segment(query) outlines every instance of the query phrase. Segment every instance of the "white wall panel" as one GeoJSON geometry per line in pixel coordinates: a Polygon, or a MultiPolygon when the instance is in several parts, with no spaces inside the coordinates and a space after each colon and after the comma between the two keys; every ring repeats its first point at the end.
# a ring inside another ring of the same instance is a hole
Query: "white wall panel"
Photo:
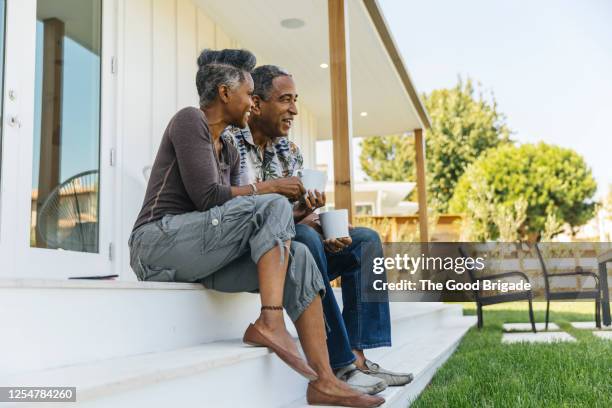
{"type": "Polygon", "coordinates": [[[315,152],[315,146],[317,134],[316,131],[316,120],[309,109],[301,103],[298,103],[298,114],[295,119],[290,135],[290,139],[299,146],[304,157],[304,163],[305,167],[314,168],[316,161],[314,156],[315,152]]]}
{"type": "Polygon", "coordinates": [[[202,50],[208,48],[215,48],[215,24],[202,10],[198,8],[197,13],[197,41],[198,53],[202,50]]]}
{"type": "Polygon", "coordinates": [[[121,188],[120,195],[122,204],[119,208],[121,220],[119,235],[121,239],[121,257],[118,270],[121,271],[122,279],[136,280],[135,275],[130,272],[127,250],[127,241],[142,202],[146,186],[142,174],[142,167],[151,163],[152,147],[152,88],[153,78],[152,62],[153,58],[152,27],[152,0],[124,0],[119,40],[122,44],[123,54],[119,56],[119,73],[122,86],[120,93],[122,97],[119,103],[122,108],[118,143],[121,177],[121,188]]]}
{"type": "Polygon", "coordinates": [[[232,41],[231,39],[219,25],[215,25],[215,48],[218,49],[222,49],[231,48],[232,46],[232,41]]]}
{"type": "Polygon", "coordinates": [[[311,129],[311,134],[309,138],[309,146],[310,152],[309,159],[308,163],[311,168],[315,168],[317,163],[316,156],[316,143],[318,139],[318,129],[317,127],[318,123],[316,117],[313,115],[311,115],[311,121],[310,119],[311,129]]]}
{"type": "Polygon", "coordinates": [[[301,148],[302,140],[302,125],[301,127],[302,121],[301,108],[299,103],[297,104],[298,114],[294,119],[289,138],[301,148]]]}
{"type": "Polygon", "coordinates": [[[155,156],[164,131],[169,120],[176,111],[177,101],[177,89],[175,80],[177,73],[177,65],[175,59],[177,52],[176,13],[176,0],[157,0],[153,2],[152,15],[153,37],[152,60],[152,98],[150,103],[152,112],[152,125],[151,136],[152,144],[151,157],[155,156]]]}
{"type": "Polygon", "coordinates": [[[195,86],[195,75],[197,71],[197,56],[196,52],[198,39],[196,6],[189,0],[177,0],[177,52],[176,56],[177,72],[176,86],[178,94],[177,109],[187,106],[198,106],[198,99],[197,90],[195,86]]]}

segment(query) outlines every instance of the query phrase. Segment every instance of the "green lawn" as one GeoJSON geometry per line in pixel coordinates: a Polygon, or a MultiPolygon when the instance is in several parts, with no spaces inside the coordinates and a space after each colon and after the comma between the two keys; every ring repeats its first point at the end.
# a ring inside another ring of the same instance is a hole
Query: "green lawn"
{"type": "MultiPolygon", "coordinates": [[[[579,341],[572,343],[540,344],[501,344],[502,323],[528,322],[527,302],[518,302],[484,307],[484,328],[480,331],[474,327],[466,335],[457,350],[436,374],[431,383],[414,403],[413,407],[604,407],[612,407],[612,341],[600,339],[592,335],[590,331],[572,329],[570,321],[594,321],[594,302],[551,302],[551,321],[557,323],[563,331],[568,332],[579,341]]],[[[546,303],[537,301],[534,305],[536,322],[544,322],[546,303]]],[[[464,314],[475,315],[475,304],[464,304],[464,314]]]]}

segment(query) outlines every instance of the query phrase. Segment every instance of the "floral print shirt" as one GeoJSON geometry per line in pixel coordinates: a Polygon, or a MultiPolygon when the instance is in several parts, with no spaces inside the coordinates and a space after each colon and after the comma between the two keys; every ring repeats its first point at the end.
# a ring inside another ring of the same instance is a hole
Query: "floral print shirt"
{"type": "Polygon", "coordinates": [[[267,180],[294,176],[298,176],[303,167],[303,157],[298,146],[286,137],[278,137],[267,141],[265,146],[259,146],[254,143],[252,135],[248,127],[242,129],[232,126],[224,129],[223,136],[232,135],[230,139],[239,152],[240,160],[240,180],[239,185],[246,185],[267,180]]]}

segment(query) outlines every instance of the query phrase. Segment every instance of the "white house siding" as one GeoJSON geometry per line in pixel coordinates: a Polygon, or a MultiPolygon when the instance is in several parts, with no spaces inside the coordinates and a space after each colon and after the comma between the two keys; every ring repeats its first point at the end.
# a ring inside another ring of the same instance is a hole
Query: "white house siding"
{"type": "Polygon", "coordinates": [[[290,138],[299,145],[304,155],[306,167],[315,168],[316,162],[315,154],[316,146],[317,124],[316,117],[305,107],[303,103],[298,103],[298,116],[297,116],[290,133],[290,138]]]}
{"type": "MultiPolygon", "coordinates": [[[[119,197],[117,201],[118,210],[117,253],[124,279],[135,279],[128,266],[127,239],[142,202],[146,185],[142,169],[152,164],[160,141],[168,121],[177,110],[185,106],[197,106],[198,97],[195,86],[196,60],[199,52],[206,47],[218,49],[240,47],[240,41],[227,33],[208,16],[204,10],[198,7],[190,0],[119,0],[118,7],[118,137],[117,144],[121,177],[118,181],[119,197]]],[[[302,147],[307,167],[315,167],[315,146],[317,134],[317,119],[301,102],[291,138],[302,147]]],[[[259,63],[273,63],[262,56],[258,55],[256,50],[252,50],[258,57],[259,63]]]]}

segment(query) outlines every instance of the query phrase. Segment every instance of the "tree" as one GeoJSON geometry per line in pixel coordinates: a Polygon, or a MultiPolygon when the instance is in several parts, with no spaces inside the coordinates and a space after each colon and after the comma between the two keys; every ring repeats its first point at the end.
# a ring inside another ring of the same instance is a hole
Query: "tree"
{"type": "Polygon", "coordinates": [[[612,184],[608,184],[608,190],[607,195],[603,204],[603,208],[608,212],[608,214],[612,215],[612,184]]]}
{"type": "Polygon", "coordinates": [[[505,122],[505,116],[497,111],[497,103],[493,96],[488,101],[480,89],[477,96],[472,81],[468,78],[465,82],[460,78],[455,88],[435,90],[429,95],[424,96],[425,105],[431,118],[432,128],[426,135],[426,160],[429,177],[428,190],[431,197],[440,204],[439,211],[448,211],[448,204],[453,194],[457,182],[468,166],[487,150],[509,141],[510,131],[505,122]]]}
{"type": "MultiPolygon", "coordinates": [[[[489,201],[498,208],[503,207],[512,208],[517,200],[523,200],[527,203],[526,216],[523,223],[519,228],[523,237],[540,238],[547,227],[547,220],[554,216],[559,222],[569,224],[573,229],[585,223],[594,216],[596,202],[592,200],[597,188],[595,181],[583,158],[573,150],[543,143],[518,145],[506,144],[490,150],[483,156],[470,165],[459,181],[449,205],[450,211],[464,213],[469,210],[474,197],[483,196],[475,188],[484,184],[490,193],[489,201]]],[[[500,236],[493,223],[487,223],[488,235],[494,238],[500,236]]]]}
{"type": "MultiPolygon", "coordinates": [[[[457,181],[467,166],[488,149],[508,141],[510,132],[506,125],[504,116],[497,111],[497,104],[492,96],[489,101],[480,91],[477,96],[472,80],[463,81],[460,77],[458,84],[454,88],[435,90],[429,95],[423,95],[424,102],[431,118],[432,128],[425,134],[426,146],[427,182],[431,203],[437,203],[438,211],[447,211],[449,201],[452,196],[457,181]]],[[[360,162],[365,173],[371,180],[392,181],[414,181],[414,142],[413,137],[395,136],[371,137],[363,140],[360,162]]]]}
{"type": "Polygon", "coordinates": [[[390,135],[388,136],[382,136],[366,138],[361,143],[362,150],[359,158],[362,169],[371,180],[380,181],[415,181],[414,168],[414,138],[404,135],[390,135]]]}

